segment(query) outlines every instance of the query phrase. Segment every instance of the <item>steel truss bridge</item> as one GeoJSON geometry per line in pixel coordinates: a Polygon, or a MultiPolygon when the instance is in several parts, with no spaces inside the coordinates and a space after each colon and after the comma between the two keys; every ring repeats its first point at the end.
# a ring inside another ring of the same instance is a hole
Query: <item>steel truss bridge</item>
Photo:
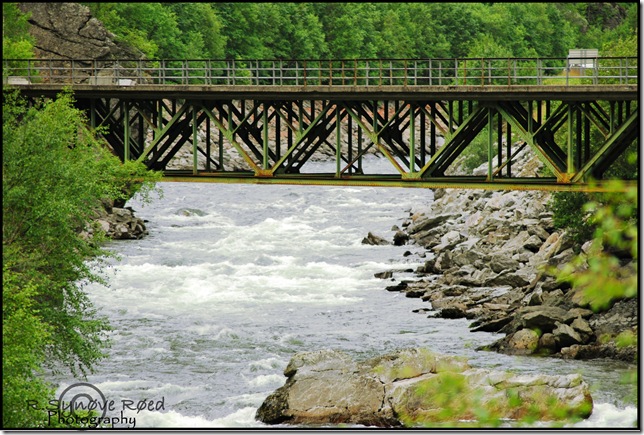
{"type": "Polygon", "coordinates": [[[597,58],[576,62],[569,58],[544,59],[282,60],[110,60],[3,60],[5,87],[16,87],[29,97],[54,97],[64,89],[72,89],[77,106],[85,110],[92,127],[103,127],[103,136],[120,160],[138,160],[154,170],[165,171],[165,180],[234,183],[288,184],[553,190],[605,190],[604,177],[639,144],[639,103],[637,58],[597,58]],[[477,146],[483,149],[484,174],[456,173],[455,166],[477,146]],[[525,176],[516,169],[517,157],[529,151],[543,163],[542,171],[525,176]],[[321,149],[333,156],[335,170],[325,173],[309,171],[308,164],[321,149]],[[368,154],[376,154],[391,163],[388,173],[370,170],[368,154]],[[179,151],[191,154],[191,169],[169,170],[179,151]],[[243,165],[233,163],[228,153],[231,148],[243,165]]]}

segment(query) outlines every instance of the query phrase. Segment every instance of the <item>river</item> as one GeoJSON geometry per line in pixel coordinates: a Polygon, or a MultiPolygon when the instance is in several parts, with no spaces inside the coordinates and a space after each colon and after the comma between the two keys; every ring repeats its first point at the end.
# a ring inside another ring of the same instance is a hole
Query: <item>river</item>
{"type": "MultiPolygon", "coordinates": [[[[499,334],[468,332],[469,320],[434,319],[412,310],[429,307],[428,303],[384,290],[393,282],[376,278],[373,274],[392,269],[414,269],[425,261],[417,246],[373,246],[360,243],[370,231],[391,241],[395,225],[400,226],[411,210],[426,208],[432,202],[431,190],[394,188],[247,185],[196,183],[161,183],[165,196],[146,205],[130,201],[138,216],[148,221],[149,236],[140,240],[111,242],[109,248],[120,255],[105,272],[109,287],[96,284],[85,287],[94,303],[113,325],[109,355],[86,380],[116,405],[106,415],[126,416],[135,420],[121,420],[113,427],[206,428],[269,428],[253,418],[257,409],[272,391],[284,384],[283,370],[295,352],[332,348],[342,349],[361,359],[405,347],[425,346],[439,353],[468,356],[471,365],[520,373],[582,374],[591,387],[595,406],[592,417],[574,427],[631,427],[638,414],[630,387],[619,383],[630,367],[613,361],[567,361],[550,358],[510,356],[474,350],[499,338],[499,334]],[[145,409],[132,409],[143,402],[145,409]]],[[[82,379],[56,378],[61,393],[82,379]]],[[[413,274],[398,273],[396,282],[413,274]]]]}

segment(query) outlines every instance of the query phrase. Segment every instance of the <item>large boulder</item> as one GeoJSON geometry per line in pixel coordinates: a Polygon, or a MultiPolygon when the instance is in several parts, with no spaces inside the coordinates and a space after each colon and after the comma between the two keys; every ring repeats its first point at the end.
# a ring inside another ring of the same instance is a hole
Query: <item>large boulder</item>
{"type": "Polygon", "coordinates": [[[294,356],[284,372],[288,379],[284,385],[268,396],[256,413],[256,419],[268,424],[296,424],[300,425],[345,424],[385,427],[420,427],[435,425],[460,425],[464,420],[486,422],[527,418],[545,421],[562,420],[573,416],[585,418],[589,416],[593,406],[588,386],[578,374],[557,376],[535,375],[516,375],[511,373],[473,368],[462,358],[437,354],[421,347],[401,350],[362,362],[356,362],[343,352],[332,350],[299,353],[294,356]]]}
{"type": "Polygon", "coordinates": [[[36,42],[35,46],[37,58],[94,59],[141,58],[142,52],[115,42],[115,36],[105,29],[103,24],[91,15],[89,8],[79,3],[37,2],[33,3],[25,2],[19,4],[21,11],[30,13],[30,31],[36,42]]]}

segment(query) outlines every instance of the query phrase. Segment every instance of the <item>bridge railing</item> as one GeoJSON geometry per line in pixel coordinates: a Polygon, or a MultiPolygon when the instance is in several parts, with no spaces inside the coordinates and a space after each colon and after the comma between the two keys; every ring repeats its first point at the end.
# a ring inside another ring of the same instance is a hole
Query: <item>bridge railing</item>
{"type": "Polygon", "coordinates": [[[253,86],[374,86],[434,86],[495,85],[499,86],[530,85],[555,85],[559,86],[582,85],[638,84],[638,57],[598,57],[593,59],[592,68],[575,64],[568,58],[487,58],[429,59],[361,59],[327,60],[236,60],[190,59],[134,60],[127,59],[107,60],[83,59],[3,59],[3,82],[10,84],[43,83],[133,86],[143,84],[164,85],[253,86]]]}

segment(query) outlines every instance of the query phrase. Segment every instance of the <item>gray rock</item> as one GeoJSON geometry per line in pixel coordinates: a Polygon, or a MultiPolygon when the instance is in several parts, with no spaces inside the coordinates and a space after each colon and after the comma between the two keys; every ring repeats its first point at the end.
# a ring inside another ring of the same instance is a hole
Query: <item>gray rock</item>
{"type": "Polygon", "coordinates": [[[560,322],[556,322],[556,328],[552,332],[555,337],[555,339],[559,346],[561,348],[570,346],[574,344],[584,344],[582,338],[579,333],[570,326],[560,322]]]}
{"type": "Polygon", "coordinates": [[[575,319],[570,326],[575,330],[581,334],[585,334],[589,336],[593,335],[593,331],[587,321],[583,320],[580,316],[575,319]]]}
{"type": "Polygon", "coordinates": [[[510,286],[514,288],[518,288],[526,286],[531,283],[523,277],[515,273],[513,273],[509,270],[505,270],[497,275],[485,281],[484,284],[486,286],[510,286]]]}
{"type": "Polygon", "coordinates": [[[514,354],[519,354],[526,355],[534,353],[537,350],[539,342],[539,334],[533,330],[525,328],[513,333],[509,341],[509,346],[512,350],[514,354]]]}
{"type": "Polygon", "coordinates": [[[449,213],[447,214],[443,214],[427,217],[415,223],[409,227],[407,231],[411,235],[434,228],[442,224],[451,219],[459,218],[460,213],[449,213]]]}
{"type": "Polygon", "coordinates": [[[294,356],[284,372],[288,378],[285,384],[267,397],[257,411],[256,419],[268,424],[353,424],[383,427],[422,427],[428,424],[472,419],[471,409],[477,408],[501,418],[512,419],[518,418],[530,409],[536,411],[539,419],[546,421],[573,415],[588,417],[592,410],[592,400],[588,386],[579,374],[560,376],[532,375],[516,375],[506,372],[473,368],[462,358],[435,354],[425,348],[401,350],[362,362],[355,362],[344,353],[331,350],[301,353],[294,356]],[[455,393],[447,402],[442,393],[448,385],[455,393]],[[522,398],[517,404],[508,398],[514,396],[522,398]],[[548,404],[547,397],[552,398],[553,402],[548,404]],[[552,413],[555,408],[563,413],[552,413]],[[453,412],[443,412],[446,408],[453,412]]]}
{"type": "Polygon", "coordinates": [[[540,350],[545,350],[551,353],[555,352],[557,348],[557,343],[554,334],[550,333],[544,333],[539,339],[538,346],[540,350]]]}
{"type": "Polygon", "coordinates": [[[402,231],[397,231],[394,235],[393,240],[393,244],[396,246],[401,246],[407,243],[410,238],[410,236],[406,233],[402,231]]]}
{"type": "Polygon", "coordinates": [[[390,243],[385,239],[370,232],[368,232],[368,235],[362,240],[362,244],[375,245],[389,245],[390,243]]]}
{"type": "Polygon", "coordinates": [[[502,272],[506,270],[515,271],[520,267],[520,263],[517,261],[504,255],[496,254],[490,255],[489,267],[496,273],[502,272]]]}
{"type": "Polygon", "coordinates": [[[563,322],[567,314],[566,310],[558,307],[540,305],[542,306],[526,307],[522,308],[518,311],[517,316],[521,325],[525,328],[534,329],[538,329],[544,332],[550,332],[555,328],[557,323],[563,322]]]}
{"type": "Polygon", "coordinates": [[[142,53],[137,50],[119,43],[114,42],[115,36],[107,31],[101,22],[91,16],[89,8],[78,3],[70,3],[43,2],[39,3],[19,3],[21,11],[30,13],[30,32],[36,41],[36,49],[37,57],[47,58],[92,59],[140,58],[142,53]]]}

